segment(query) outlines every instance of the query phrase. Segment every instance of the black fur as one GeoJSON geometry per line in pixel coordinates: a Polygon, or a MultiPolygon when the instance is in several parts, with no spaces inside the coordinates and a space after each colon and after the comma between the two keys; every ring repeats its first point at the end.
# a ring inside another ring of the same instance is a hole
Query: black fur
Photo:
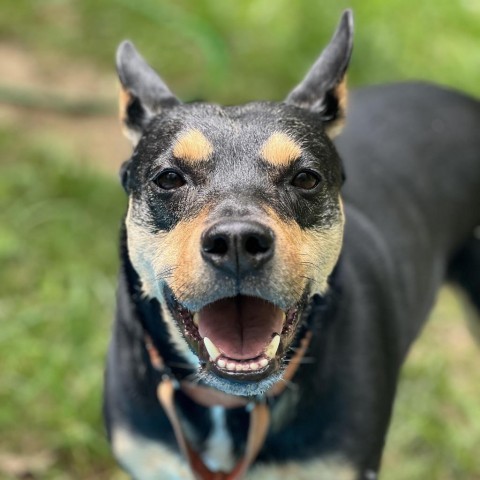
{"type": "MultiPolygon", "coordinates": [[[[186,218],[194,218],[207,202],[216,201],[221,216],[232,210],[237,216],[264,215],[261,205],[269,205],[283,218],[295,222],[303,229],[332,224],[336,214],[333,200],[341,188],[343,175],[341,156],[348,179],[342,189],[346,219],[344,245],[327,294],[312,296],[296,341],[307,328],[314,334],[305,357],[314,360],[301,366],[293,379],[294,386],[270,401],[274,422],[257,462],[303,461],[340,455],[354,467],[360,480],[378,471],[399,373],[408,350],[426,320],[443,280],[450,277],[466,290],[473,303],[480,309],[480,247],[473,230],[480,224],[480,105],[476,100],[449,90],[425,84],[402,84],[362,89],[351,94],[346,128],[334,145],[325,133],[328,121],[317,104],[342,79],[351,50],[350,38],[337,34],[343,46],[336,61],[319,61],[314,68],[327,65],[331,74],[311,105],[300,99],[324,73],[307,76],[300,89],[296,89],[284,104],[255,103],[239,107],[220,107],[208,104],[180,105],[165,87],[147,72],[148,84],[158,91],[161,99],[142,93],[135,72],[133,94],[153,112],[160,104],[161,114],[134,125],[143,135],[122,175],[125,189],[148,210],[147,224],[152,232],[167,231],[186,218]],[[286,130],[305,147],[306,153],[290,170],[267,166],[258,159],[258,149],[274,130],[286,130]],[[170,157],[172,140],[179,131],[192,127],[203,129],[214,144],[214,156],[197,169],[170,157]],[[188,187],[174,192],[160,192],[150,180],[165,166],[182,171],[188,187]],[[296,170],[305,166],[317,169],[323,180],[315,191],[302,193],[291,189],[289,182],[296,170]]],[[[156,387],[162,376],[152,368],[145,347],[145,332],[149,333],[168,366],[168,373],[179,379],[189,378],[195,371],[171,342],[157,300],[142,296],[138,275],[130,261],[123,229],[116,323],[108,359],[105,392],[105,416],[110,435],[121,425],[138,436],[178,450],[170,425],[156,397],[156,387]]],[[[194,446],[201,450],[212,427],[210,412],[178,392],[177,404],[181,417],[192,433],[194,446]]],[[[243,408],[227,411],[227,424],[237,455],[243,451],[247,433],[247,412],[243,408]]],[[[127,87],[131,79],[121,74],[122,81],[127,87]]]]}

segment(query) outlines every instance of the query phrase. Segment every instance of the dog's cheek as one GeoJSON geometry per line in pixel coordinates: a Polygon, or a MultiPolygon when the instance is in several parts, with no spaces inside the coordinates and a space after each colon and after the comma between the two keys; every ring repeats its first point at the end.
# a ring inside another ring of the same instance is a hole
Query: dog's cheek
{"type": "MultiPolygon", "coordinates": [[[[181,334],[164,297],[163,285],[170,282],[171,277],[176,269],[177,262],[182,253],[181,243],[174,243],[180,241],[175,231],[151,233],[145,226],[140,226],[132,220],[137,217],[134,212],[135,208],[130,205],[126,221],[129,256],[132,264],[140,277],[143,294],[150,298],[155,298],[159,301],[162,312],[162,317],[165,321],[171,340],[180,353],[193,364],[198,364],[198,359],[191,352],[181,334]]],[[[138,212],[140,218],[145,218],[145,212],[138,212]]],[[[183,226],[178,227],[181,231],[183,226]]]]}
{"type": "Polygon", "coordinates": [[[205,269],[200,247],[202,233],[205,227],[209,209],[205,208],[193,218],[181,221],[170,231],[166,234],[162,240],[162,249],[156,261],[156,269],[168,265],[169,271],[169,277],[168,284],[179,301],[181,301],[186,296],[194,296],[199,285],[203,285],[205,278],[205,269]]]}
{"type": "Polygon", "coordinates": [[[134,204],[133,199],[130,199],[125,223],[127,234],[127,245],[129,258],[140,278],[143,293],[148,297],[159,299],[161,294],[158,279],[159,272],[166,269],[158,265],[158,253],[164,240],[166,233],[162,232],[156,233],[151,233],[146,225],[142,224],[135,220],[137,218],[145,219],[145,212],[138,212],[142,209],[134,204]]]}
{"type": "Polygon", "coordinates": [[[328,278],[336,264],[342,247],[344,220],[343,210],[341,200],[339,200],[336,220],[328,226],[303,229],[294,221],[286,221],[282,219],[272,210],[268,209],[269,222],[276,235],[276,254],[274,264],[274,277],[283,279],[283,285],[280,286],[286,295],[296,295],[294,301],[298,301],[309,282],[312,292],[322,293],[326,291],[328,278]]]}
{"type": "Polygon", "coordinates": [[[147,296],[157,298],[161,303],[163,298],[162,286],[166,282],[180,302],[185,295],[193,296],[204,279],[205,273],[200,248],[201,235],[204,229],[209,210],[205,208],[193,218],[180,221],[171,230],[151,233],[144,224],[140,225],[133,218],[146,218],[145,212],[138,212],[139,207],[135,206],[131,199],[126,222],[129,257],[141,280],[143,291],[147,296]]]}
{"type": "Polygon", "coordinates": [[[328,279],[334,268],[338,260],[343,243],[344,217],[342,202],[339,200],[337,216],[334,222],[327,227],[318,227],[302,231],[303,240],[301,243],[301,256],[304,261],[308,262],[305,266],[305,275],[312,280],[311,290],[315,293],[325,293],[328,288],[328,279]]]}
{"type": "Polygon", "coordinates": [[[343,230],[339,225],[325,229],[318,229],[305,233],[305,241],[303,245],[303,258],[310,258],[314,265],[308,269],[307,277],[311,280],[311,289],[312,293],[325,293],[328,288],[328,279],[334,268],[338,260],[341,248],[343,235],[343,230]]]}
{"type": "Polygon", "coordinates": [[[188,227],[180,222],[171,232],[158,232],[153,234],[143,225],[139,225],[132,220],[137,217],[145,218],[145,212],[136,212],[131,201],[126,220],[128,250],[130,261],[140,277],[142,290],[145,296],[159,300],[162,312],[162,317],[165,321],[171,340],[179,352],[194,365],[198,364],[198,358],[192,354],[188,346],[180,332],[176,321],[171,314],[166,302],[163,289],[164,283],[168,283],[178,298],[179,285],[184,285],[187,290],[193,281],[187,277],[189,261],[195,261],[194,249],[195,235],[188,237],[188,227]]]}
{"type": "Polygon", "coordinates": [[[266,208],[267,216],[267,223],[274,232],[275,236],[275,254],[273,262],[273,269],[271,277],[275,279],[275,288],[288,304],[292,304],[298,302],[305,289],[307,283],[306,276],[306,258],[302,258],[303,254],[301,244],[304,241],[301,228],[294,220],[289,221],[282,219],[272,208],[266,208]]]}

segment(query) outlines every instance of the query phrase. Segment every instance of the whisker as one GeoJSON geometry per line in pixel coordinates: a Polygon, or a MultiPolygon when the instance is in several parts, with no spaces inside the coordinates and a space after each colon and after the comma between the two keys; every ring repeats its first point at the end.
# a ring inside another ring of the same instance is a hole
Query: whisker
{"type": "Polygon", "coordinates": [[[168,279],[172,277],[175,269],[175,267],[171,266],[173,267],[166,268],[156,274],[156,279],[159,280],[163,280],[168,279]]]}
{"type": "Polygon", "coordinates": [[[306,261],[302,260],[301,262],[300,260],[300,264],[305,265],[311,265],[315,266],[318,265],[314,262],[310,261],[306,261]]]}
{"type": "Polygon", "coordinates": [[[313,278],[306,276],[301,275],[300,278],[307,279],[305,280],[313,281],[313,278]]]}

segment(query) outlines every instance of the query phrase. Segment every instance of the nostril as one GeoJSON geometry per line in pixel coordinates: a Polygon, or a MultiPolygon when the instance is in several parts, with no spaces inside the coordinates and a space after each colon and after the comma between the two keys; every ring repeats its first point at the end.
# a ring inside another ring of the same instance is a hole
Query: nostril
{"type": "Polygon", "coordinates": [[[203,247],[203,251],[206,253],[220,255],[225,255],[228,251],[228,241],[225,237],[217,235],[213,237],[208,238],[204,243],[203,247]]]}
{"type": "Polygon", "coordinates": [[[252,235],[247,238],[245,242],[245,249],[248,254],[253,255],[257,255],[265,253],[269,251],[271,247],[271,243],[269,239],[258,236],[254,236],[252,235]]]}

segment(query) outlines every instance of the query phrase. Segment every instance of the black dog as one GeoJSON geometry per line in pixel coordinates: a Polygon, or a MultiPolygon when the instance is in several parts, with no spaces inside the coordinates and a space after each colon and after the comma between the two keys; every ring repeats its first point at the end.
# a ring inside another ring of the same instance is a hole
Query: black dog
{"type": "Polygon", "coordinates": [[[232,108],[202,103],[182,104],[128,42],[121,44],[116,61],[122,86],[122,119],[134,146],[133,156],[122,168],[122,182],[130,200],[122,232],[117,316],[107,365],[105,415],[113,450],[120,464],[137,480],[198,478],[203,479],[312,479],[376,479],[402,361],[428,315],[440,285],[447,278],[457,281],[480,309],[480,241],[473,233],[480,220],[480,103],[455,92],[423,84],[394,85],[354,91],[349,103],[347,126],[334,147],[331,139],[343,124],[346,105],[345,73],[352,49],[352,17],[347,10],[327,48],[304,79],[282,103],[258,102],[232,108]]]}

